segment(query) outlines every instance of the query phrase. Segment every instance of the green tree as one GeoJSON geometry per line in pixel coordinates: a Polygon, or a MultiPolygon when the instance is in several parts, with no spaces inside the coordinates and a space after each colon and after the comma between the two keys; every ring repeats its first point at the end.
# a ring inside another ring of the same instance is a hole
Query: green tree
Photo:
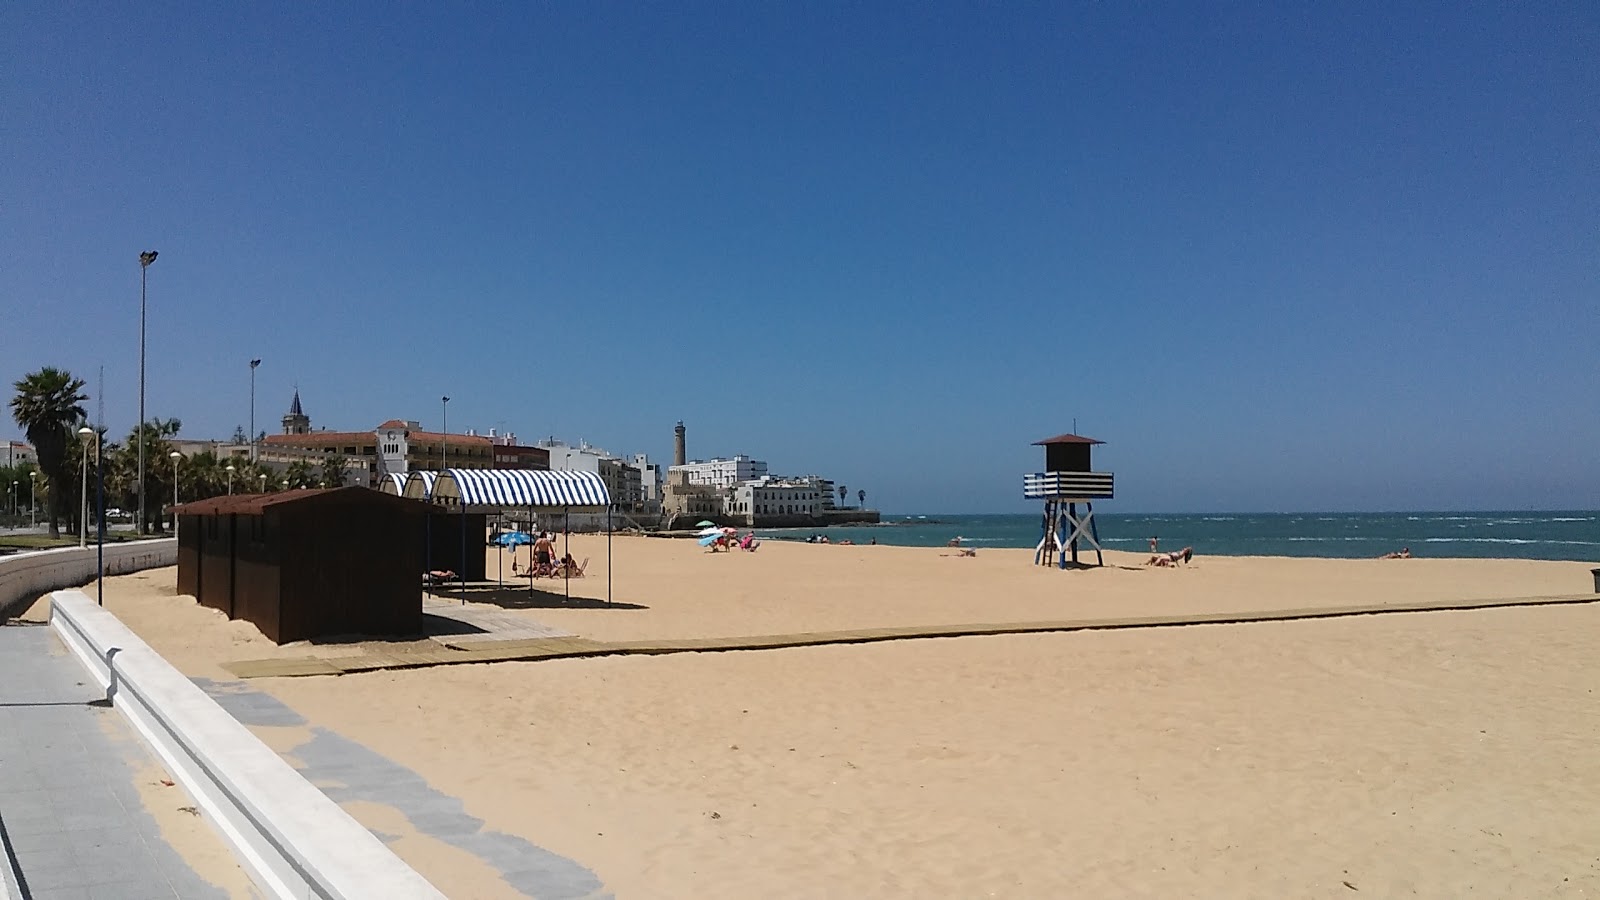
{"type": "Polygon", "coordinates": [[[235,431],[232,436],[231,441],[234,445],[244,445],[249,443],[249,438],[245,432],[242,425],[237,425],[235,431]]]}
{"type": "Polygon", "coordinates": [[[147,499],[146,522],[140,523],[142,532],[161,531],[163,526],[163,502],[171,502],[173,469],[169,455],[173,448],[169,440],[177,435],[181,427],[181,420],[156,418],[130,430],[127,441],[121,445],[109,444],[103,451],[106,457],[106,487],[109,505],[116,505],[129,510],[138,509],[137,449],[142,431],[146,455],[144,494],[147,499]]]}
{"type": "MultiPolygon", "coordinates": [[[[78,442],[73,430],[86,416],[82,403],[89,399],[82,391],[86,383],[64,370],[46,366],[14,383],[15,394],[10,403],[14,419],[35,448],[39,467],[53,487],[63,485],[71,476],[72,450],[78,442]]],[[[50,490],[48,520],[50,537],[60,537],[59,523],[64,514],[67,491],[50,490]]]]}
{"type": "Polygon", "coordinates": [[[317,483],[318,479],[314,470],[310,463],[304,460],[296,460],[289,464],[284,473],[284,479],[289,482],[288,489],[309,487],[317,483]]]}
{"type": "Polygon", "coordinates": [[[844,509],[848,490],[847,486],[841,484],[837,486],[837,491],[839,495],[839,507],[844,509]]]}
{"type": "Polygon", "coordinates": [[[864,490],[858,490],[857,494],[861,509],[865,510],[865,498],[866,494],[864,490]]]}
{"type": "Polygon", "coordinates": [[[320,486],[324,488],[336,488],[343,487],[346,481],[348,468],[348,460],[342,455],[332,455],[323,460],[320,482],[320,486]]]}

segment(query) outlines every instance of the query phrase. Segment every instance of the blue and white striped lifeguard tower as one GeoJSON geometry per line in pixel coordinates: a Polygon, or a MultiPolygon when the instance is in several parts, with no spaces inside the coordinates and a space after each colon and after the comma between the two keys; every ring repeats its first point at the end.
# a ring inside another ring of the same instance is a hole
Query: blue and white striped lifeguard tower
{"type": "Polygon", "coordinates": [[[1046,448],[1046,471],[1024,475],[1024,494],[1027,499],[1043,500],[1045,504],[1041,539],[1036,549],[1035,564],[1067,568],[1069,555],[1072,565],[1079,565],[1079,540],[1087,541],[1096,551],[1097,565],[1103,566],[1103,557],[1093,516],[1092,500],[1113,498],[1113,473],[1091,471],[1090,447],[1105,442],[1074,434],[1063,434],[1033,443],[1046,448]],[[1079,518],[1077,503],[1084,504],[1084,514],[1079,518]]]}

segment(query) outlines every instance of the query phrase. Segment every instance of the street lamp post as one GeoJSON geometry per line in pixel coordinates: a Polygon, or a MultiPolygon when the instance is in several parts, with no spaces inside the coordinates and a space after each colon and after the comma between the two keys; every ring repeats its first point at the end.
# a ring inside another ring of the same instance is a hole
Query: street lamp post
{"type": "Polygon", "coordinates": [[[236,470],[234,465],[230,464],[226,467],[227,477],[227,493],[231,496],[232,492],[233,478],[236,470]]]}
{"type": "Polygon", "coordinates": [[[30,470],[30,528],[36,527],[37,501],[37,494],[39,475],[38,470],[30,470]]]}
{"type": "Polygon", "coordinates": [[[174,479],[173,490],[173,507],[172,518],[173,534],[176,535],[177,527],[177,517],[176,508],[179,502],[179,487],[178,483],[179,471],[179,463],[182,458],[181,452],[173,451],[169,455],[173,464],[173,475],[174,479]]]}
{"type": "Polygon", "coordinates": [[[265,486],[266,488],[267,475],[262,473],[259,477],[260,485],[260,493],[266,493],[265,486]]]}
{"type": "Polygon", "coordinates": [[[19,483],[18,479],[11,482],[11,513],[13,517],[17,516],[18,505],[17,496],[17,490],[19,483]]]}
{"type": "Polygon", "coordinates": [[[140,350],[138,444],[138,457],[137,488],[139,499],[139,516],[138,533],[143,536],[146,532],[145,449],[145,367],[146,299],[146,274],[148,267],[157,259],[158,251],[146,251],[140,253],[141,279],[140,350]]]}
{"type": "Polygon", "coordinates": [[[450,399],[448,396],[442,396],[442,428],[441,451],[441,472],[445,471],[448,467],[447,455],[448,427],[447,406],[450,399]]]}
{"type": "Polygon", "coordinates": [[[250,445],[250,456],[251,462],[255,462],[257,458],[255,420],[255,370],[261,364],[261,359],[253,359],[249,362],[251,379],[250,386],[250,431],[249,435],[250,445]]]}
{"type": "Polygon", "coordinates": [[[86,426],[79,429],[78,434],[82,447],[80,506],[80,549],[86,548],[88,499],[87,494],[87,463],[90,445],[97,433],[91,428],[86,426]]]}

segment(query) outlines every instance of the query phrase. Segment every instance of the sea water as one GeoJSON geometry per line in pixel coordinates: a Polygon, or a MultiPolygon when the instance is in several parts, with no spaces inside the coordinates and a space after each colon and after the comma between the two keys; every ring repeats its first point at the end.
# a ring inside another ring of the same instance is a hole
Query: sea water
{"type": "MultiPolygon", "coordinates": [[[[1367,558],[1408,548],[1415,557],[1462,557],[1600,561],[1600,511],[1491,512],[1125,514],[1097,512],[1094,518],[1102,545],[1107,549],[1147,552],[1149,537],[1158,536],[1162,551],[1192,546],[1199,555],[1367,558]]],[[[929,547],[945,545],[952,537],[961,536],[965,545],[977,547],[1034,548],[1041,537],[1042,514],[886,516],[880,526],[847,526],[812,529],[761,529],[763,537],[794,540],[825,534],[831,541],[929,547]]]]}

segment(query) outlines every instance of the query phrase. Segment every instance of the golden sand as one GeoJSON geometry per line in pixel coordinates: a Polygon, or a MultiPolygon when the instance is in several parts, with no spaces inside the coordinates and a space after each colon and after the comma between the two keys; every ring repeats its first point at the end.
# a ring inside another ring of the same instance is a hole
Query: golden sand
{"type": "MultiPolygon", "coordinates": [[[[251,680],[307,717],[417,771],[493,829],[511,832],[593,869],[619,897],[1397,896],[1593,896],[1600,888],[1600,768],[1592,760],[1600,732],[1600,668],[1591,664],[1600,607],[1584,605],[1370,616],[1311,621],[924,640],[783,650],[471,665],[342,676],[251,680]]],[[[982,551],[972,559],[933,549],[767,543],[757,553],[707,554],[685,541],[616,539],[615,608],[592,602],[606,593],[603,542],[574,538],[574,555],[593,560],[570,605],[556,582],[491,597],[532,619],[600,640],[686,637],[1573,594],[1593,586],[1588,564],[1497,560],[1312,560],[1198,557],[1188,568],[1145,569],[1132,554],[1108,554],[1108,569],[1065,572],[1029,567],[1027,551],[982,551]]],[[[108,606],[185,673],[225,679],[220,663],[241,658],[361,652],[354,644],[272,646],[251,629],[175,595],[173,569],[108,581],[108,606]]],[[[419,840],[395,846],[450,894],[450,849],[419,840]]],[[[475,870],[472,896],[518,896],[487,891],[475,870]]]]}

